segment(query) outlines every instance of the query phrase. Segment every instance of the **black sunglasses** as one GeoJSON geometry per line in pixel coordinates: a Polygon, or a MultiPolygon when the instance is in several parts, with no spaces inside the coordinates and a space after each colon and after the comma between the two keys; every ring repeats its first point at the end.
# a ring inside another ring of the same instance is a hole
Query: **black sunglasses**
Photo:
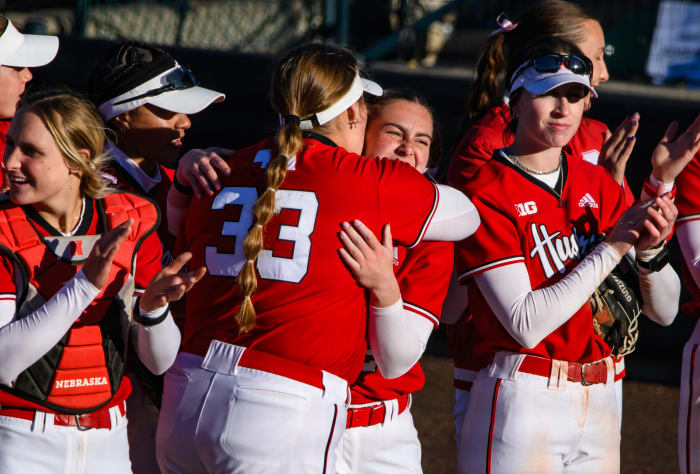
{"type": "Polygon", "coordinates": [[[165,78],[168,83],[159,88],[153,89],[137,96],[128,98],[115,103],[112,105],[119,105],[128,102],[139,100],[144,98],[157,96],[170,91],[187,89],[195,87],[199,85],[199,82],[195,79],[191,70],[186,67],[182,66],[165,76],[165,78]]]}
{"type": "Polygon", "coordinates": [[[555,73],[563,66],[575,74],[580,75],[587,75],[590,77],[593,68],[592,63],[586,56],[582,57],[577,55],[550,54],[531,59],[520,66],[516,71],[511,80],[512,85],[516,78],[524,72],[528,68],[532,66],[538,73],[555,73]]]}

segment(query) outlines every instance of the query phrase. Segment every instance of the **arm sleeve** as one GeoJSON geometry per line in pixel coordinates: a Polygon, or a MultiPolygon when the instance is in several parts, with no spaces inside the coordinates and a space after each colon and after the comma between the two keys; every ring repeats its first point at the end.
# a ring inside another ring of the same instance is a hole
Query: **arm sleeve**
{"type": "Polygon", "coordinates": [[[689,273],[693,280],[696,286],[700,287],[700,220],[692,220],[680,225],[676,230],[676,234],[680,245],[682,256],[689,273]]]}
{"type": "Polygon", "coordinates": [[[400,265],[397,277],[402,297],[397,303],[385,308],[370,307],[369,324],[369,336],[373,354],[382,375],[386,378],[395,378],[401,376],[411,368],[423,354],[432,329],[437,326],[451,273],[453,258],[453,244],[444,242],[425,242],[413,249],[409,249],[400,265]]]}
{"type": "Polygon", "coordinates": [[[149,313],[143,311],[140,316],[145,319],[161,317],[164,312],[168,313],[164,320],[157,324],[146,326],[139,324],[132,328],[132,335],[135,349],[139,358],[150,371],[157,375],[164,373],[173,363],[178,351],[181,339],[180,333],[166,305],[149,313]]]}
{"type": "MultiPolygon", "coordinates": [[[[163,322],[150,326],[137,325],[131,336],[135,338],[134,346],[139,358],[150,371],[156,374],[164,373],[172,364],[178,352],[181,335],[169,313],[163,322]]],[[[136,294],[141,295],[152,279],[161,269],[161,262],[162,246],[155,231],[146,238],[137,252],[135,277],[136,287],[136,294]]],[[[141,312],[142,318],[159,317],[164,310],[170,312],[167,305],[150,313],[141,312]]]]}
{"type": "Polygon", "coordinates": [[[558,282],[548,287],[532,290],[528,273],[525,264],[520,262],[494,268],[478,274],[473,278],[499,321],[513,338],[526,348],[533,348],[576,313],[587,301],[596,288],[617,264],[620,258],[616,251],[606,243],[601,243],[568,274],[558,282]]]}
{"type": "Polygon", "coordinates": [[[464,239],[471,235],[476,231],[480,224],[480,218],[477,210],[473,203],[461,192],[448,186],[442,185],[437,185],[439,192],[439,199],[436,212],[425,233],[425,240],[444,241],[456,241],[464,239]]]}
{"type": "Polygon", "coordinates": [[[428,319],[405,309],[402,298],[390,306],[383,308],[370,307],[369,322],[369,337],[373,355],[382,376],[388,379],[397,378],[409,370],[418,360],[424,352],[429,337],[434,327],[433,323],[428,319]]]}
{"type": "MultiPolygon", "coordinates": [[[[16,321],[15,300],[0,300],[0,307],[0,362],[0,383],[8,385],[23,371],[45,354],[53,347],[100,292],[87,278],[81,270],[42,306],[22,319],[16,321]]],[[[3,267],[4,273],[8,270],[3,267]]]]}
{"type": "Polygon", "coordinates": [[[681,289],[681,285],[679,277],[671,265],[668,264],[658,272],[652,272],[639,266],[638,271],[638,277],[643,304],[642,313],[654,321],[662,325],[666,326],[671,324],[675,318],[678,312],[681,289]]]}

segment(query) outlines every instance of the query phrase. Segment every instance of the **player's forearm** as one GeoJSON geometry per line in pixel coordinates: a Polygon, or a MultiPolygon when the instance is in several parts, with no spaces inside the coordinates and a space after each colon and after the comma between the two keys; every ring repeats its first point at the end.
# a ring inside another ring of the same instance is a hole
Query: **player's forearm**
{"type": "Polygon", "coordinates": [[[604,279],[619,262],[620,257],[616,250],[602,242],[561,280],[554,284],[544,288],[532,290],[526,266],[522,263],[514,264],[496,268],[475,276],[476,283],[496,316],[504,327],[517,342],[528,348],[534,348],[545,338],[567,321],[586,303],[591,295],[604,279]]]}
{"type": "Polygon", "coordinates": [[[480,224],[480,218],[477,209],[469,199],[461,192],[448,186],[442,185],[437,185],[439,194],[439,198],[437,208],[434,216],[429,224],[423,240],[442,241],[457,241],[465,239],[476,231],[480,224]]]}
{"type": "Polygon", "coordinates": [[[385,308],[370,307],[369,322],[369,332],[370,346],[376,362],[382,376],[389,379],[398,377],[404,374],[419,360],[425,349],[429,336],[433,329],[433,323],[424,317],[405,310],[403,306],[403,301],[399,299],[395,304],[385,308]]]}
{"type": "MultiPolygon", "coordinates": [[[[164,373],[173,364],[178,352],[181,340],[181,335],[169,311],[166,306],[167,315],[164,320],[152,325],[137,324],[135,328],[132,328],[133,345],[139,358],[150,371],[157,375],[164,373]]],[[[161,316],[157,310],[151,315],[141,315],[142,319],[159,319],[161,316]]]]}
{"type": "Polygon", "coordinates": [[[0,301],[0,314],[4,324],[0,329],[0,383],[8,385],[21,373],[49,351],[65,334],[76,320],[99,293],[99,289],[92,285],[81,270],[71,279],[51,298],[40,307],[22,319],[16,320],[15,309],[15,301],[0,301]]]}
{"type": "Polygon", "coordinates": [[[192,199],[192,195],[185,194],[177,190],[173,184],[168,193],[166,211],[168,226],[168,231],[173,235],[177,235],[179,224],[188,206],[192,199]]]}
{"type": "Polygon", "coordinates": [[[680,279],[670,264],[668,264],[658,272],[652,272],[643,268],[639,268],[639,280],[640,290],[643,302],[642,313],[654,321],[665,326],[670,325],[677,315],[681,289],[680,279]]]}

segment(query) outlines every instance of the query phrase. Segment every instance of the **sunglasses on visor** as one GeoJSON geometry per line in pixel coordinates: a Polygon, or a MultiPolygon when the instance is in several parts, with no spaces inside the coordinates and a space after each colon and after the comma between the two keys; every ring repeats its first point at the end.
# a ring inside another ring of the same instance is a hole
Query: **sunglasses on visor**
{"type": "Polygon", "coordinates": [[[199,82],[195,79],[191,70],[186,67],[182,66],[165,76],[165,78],[168,83],[159,88],[153,89],[137,96],[128,98],[115,103],[112,105],[117,105],[138,100],[145,98],[157,96],[170,91],[187,89],[199,86],[199,82]]]}
{"type": "Polygon", "coordinates": [[[587,57],[583,57],[576,55],[550,54],[531,59],[520,66],[512,76],[511,83],[529,67],[533,67],[538,73],[555,73],[563,66],[575,74],[591,76],[593,68],[592,63],[587,57]]]}

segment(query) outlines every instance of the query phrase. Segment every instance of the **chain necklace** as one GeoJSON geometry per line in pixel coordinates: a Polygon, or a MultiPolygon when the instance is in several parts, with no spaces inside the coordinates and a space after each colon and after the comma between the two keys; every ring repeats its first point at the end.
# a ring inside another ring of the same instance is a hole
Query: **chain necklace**
{"type": "Polygon", "coordinates": [[[561,168],[562,162],[563,152],[559,156],[559,161],[557,165],[554,169],[547,171],[541,171],[532,169],[526,166],[521,162],[517,156],[507,153],[506,154],[517,167],[526,172],[531,174],[538,175],[546,175],[551,174],[557,172],[561,168]]]}

